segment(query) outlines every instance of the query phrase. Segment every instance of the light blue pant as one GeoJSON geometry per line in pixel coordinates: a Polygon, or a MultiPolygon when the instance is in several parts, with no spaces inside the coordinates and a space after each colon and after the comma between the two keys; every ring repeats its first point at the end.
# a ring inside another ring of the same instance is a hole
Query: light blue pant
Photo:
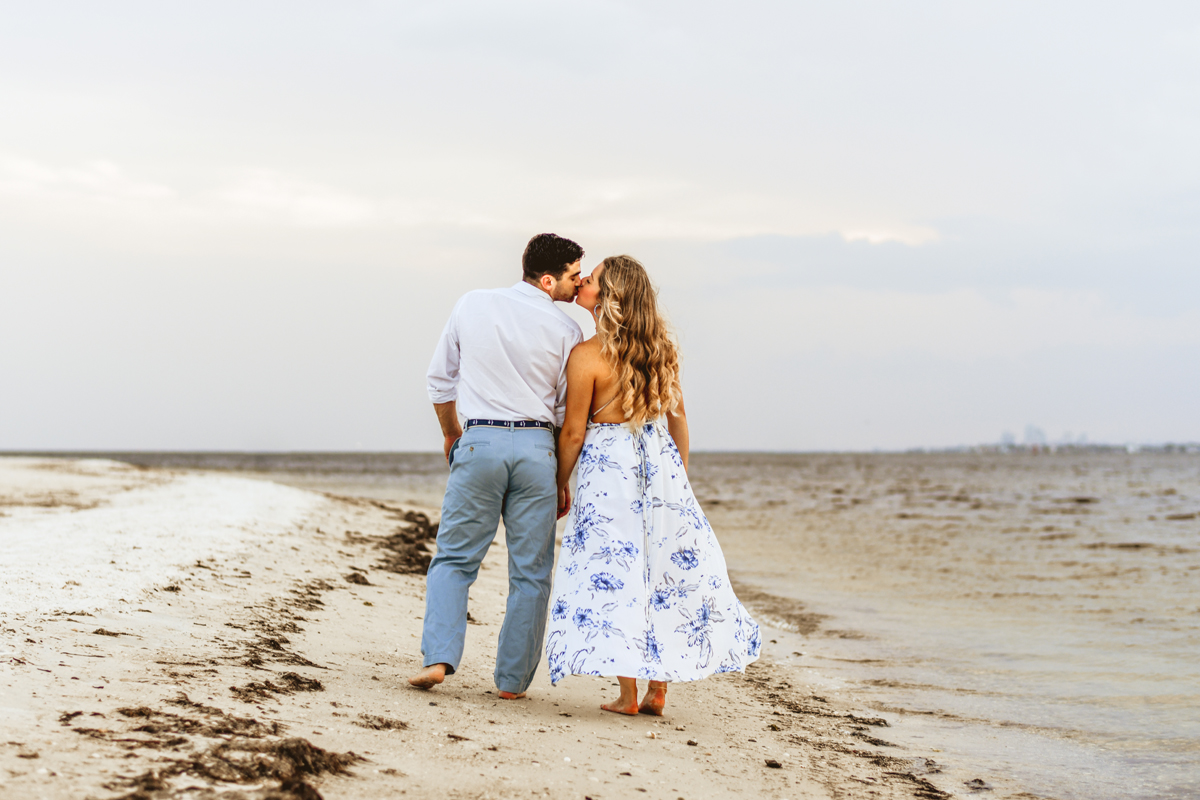
{"type": "Polygon", "coordinates": [[[528,688],[540,660],[551,584],[557,506],[555,445],[551,431],[539,428],[522,429],[471,427],[455,446],[437,539],[437,551],[427,573],[426,608],[421,648],[425,665],[448,663],[448,674],[457,670],[462,657],[467,620],[468,594],[503,515],[508,551],[509,588],[506,616],[499,637],[494,680],[499,690],[518,693],[528,688]]]}

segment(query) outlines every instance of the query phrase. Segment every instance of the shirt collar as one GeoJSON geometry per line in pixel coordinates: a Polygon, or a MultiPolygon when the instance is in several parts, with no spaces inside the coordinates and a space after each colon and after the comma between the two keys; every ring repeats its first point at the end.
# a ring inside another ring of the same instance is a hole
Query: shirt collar
{"type": "Polygon", "coordinates": [[[553,303],[553,301],[546,292],[541,289],[530,284],[522,280],[518,282],[511,288],[530,297],[539,297],[553,303]]]}

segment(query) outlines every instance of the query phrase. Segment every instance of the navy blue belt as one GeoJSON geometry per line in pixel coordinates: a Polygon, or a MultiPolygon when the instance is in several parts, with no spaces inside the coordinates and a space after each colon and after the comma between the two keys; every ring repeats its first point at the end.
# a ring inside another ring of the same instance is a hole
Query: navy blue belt
{"type": "Polygon", "coordinates": [[[466,428],[477,427],[520,428],[540,428],[553,430],[553,425],[549,422],[529,420],[520,420],[514,421],[483,419],[468,419],[466,423],[466,428]]]}

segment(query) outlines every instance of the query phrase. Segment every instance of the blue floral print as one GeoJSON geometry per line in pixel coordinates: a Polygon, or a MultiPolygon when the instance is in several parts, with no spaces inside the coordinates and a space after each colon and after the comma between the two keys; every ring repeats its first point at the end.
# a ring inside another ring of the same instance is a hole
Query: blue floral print
{"type": "Polygon", "coordinates": [[[676,467],[683,468],[683,463],[682,457],[674,441],[668,438],[662,449],[660,451],[660,455],[665,455],[676,467]]]}
{"type": "Polygon", "coordinates": [[[683,581],[677,583],[669,573],[664,573],[663,577],[664,579],[662,586],[667,591],[682,600],[687,599],[690,592],[695,591],[699,588],[699,584],[689,584],[683,581]]]}
{"type": "Polygon", "coordinates": [[[578,553],[583,551],[586,547],[587,535],[587,530],[576,530],[564,537],[562,543],[564,548],[568,550],[572,553],[578,553]]]}
{"type": "Polygon", "coordinates": [[[724,673],[740,671],[740,660],[735,652],[731,650],[727,659],[722,661],[718,666],[716,670],[717,673],[724,673]]]}
{"type": "Polygon", "coordinates": [[[598,621],[594,618],[592,609],[578,609],[574,615],[573,620],[577,628],[582,629],[594,628],[598,627],[598,621]]]}
{"type": "Polygon", "coordinates": [[[620,464],[601,451],[600,447],[593,444],[585,444],[580,453],[578,470],[580,479],[588,477],[595,470],[602,474],[609,470],[618,472],[622,469],[620,464]]]}
{"type": "Polygon", "coordinates": [[[680,455],[662,422],[653,422],[632,433],[626,425],[589,424],[580,461],[579,478],[558,561],[546,649],[551,680],[556,683],[569,674],[639,677],[667,681],[693,681],[718,672],[743,670],[760,655],[761,633],[728,584],[724,557],[683,472],[680,455]]]}
{"type": "Polygon", "coordinates": [[[751,633],[749,643],[747,649],[748,655],[753,658],[757,658],[761,649],[761,632],[756,624],[751,633]]]}
{"type": "Polygon", "coordinates": [[[631,469],[635,477],[639,480],[648,480],[654,477],[659,471],[658,467],[651,463],[647,463],[634,465],[631,469]]]}
{"type": "Polygon", "coordinates": [[[586,548],[589,536],[592,532],[606,536],[603,525],[612,521],[612,518],[600,514],[592,503],[588,503],[575,514],[571,534],[563,538],[563,545],[574,554],[581,552],[586,548]]]}
{"type": "Polygon", "coordinates": [[[600,592],[607,592],[614,593],[624,587],[624,582],[609,573],[602,572],[590,576],[590,581],[594,590],[600,592]]]}
{"type": "Polygon", "coordinates": [[[631,511],[635,514],[641,515],[644,510],[650,510],[661,507],[664,504],[660,498],[655,497],[645,501],[641,498],[634,500],[630,505],[631,511]]]}
{"type": "Polygon", "coordinates": [[[687,634],[689,647],[698,649],[699,653],[698,667],[703,668],[707,665],[712,653],[712,645],[711,641],[712,623],[723,621],[723,617],[714,607],[715,603],[711,597],[705,597],[701,605],[696,611],[694,615],[686,608],[680,608],[680,613],[688,620],[676,628],[676,632],[687,634]]]}
{"type": "Polygon", "coordinates": [[[687,520],[697,531],[712,530],[707,520],[701,512],[695,502],[694,497],[688,497],[683,503],[666,503],[667,507],[674,511],[678,512],[680,516],[687,520]]]}
{"type": "Polygon", "coordinates": [[[631,542],[617,542],[612,545],[605,545],[592,555],[590,560],[603,559],[606,565],[617,564],[628,572],[631,564],[638,554],[638,548],[631,542]]]}
{"type": "Polygon", "coordinates": [[[690,548],[680,549],[671,556],[670,560],[682,569],[689,570],[696,568],[699,564],[699,559],[694,549],[690,548]]]}
{"type": "Polygon", "coordinates": [[[634,640],[640,649],[646,661],[657,664],[661,664],[662,654],[662,648],[652,629],[645,631],[644,638],[634,640]]]}
{"type": "Polygon", "coordinates": [[[625,638],[624,633],[613,625],[609,620],[602,621],[598,632],[606,638],[614,637],[625,638]]]}
{"type": "Polygon", "coordinates": [[[560,598],[555,601],[555,602],[552,608],[552,616],[554,620],[564,620],[568,616],[570,609],[569,605],[564,599],[560,598]]]}

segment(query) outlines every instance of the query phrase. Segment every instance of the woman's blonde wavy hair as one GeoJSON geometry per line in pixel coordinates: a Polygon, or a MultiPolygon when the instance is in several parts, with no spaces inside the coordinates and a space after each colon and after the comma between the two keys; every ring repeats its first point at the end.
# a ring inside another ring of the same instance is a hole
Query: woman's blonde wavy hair
{"type": "Polygon", "coordinates": [[[681,399],[678,348],[657,306],[657,294],[642,264],[629,255],[606,257],[598,282],[599,290],[595,315],[602,356],[613,369],[618,389],[614,402],[618,402],[629,425],[635,431],[647,422],[675,411],[681,399]]]}

